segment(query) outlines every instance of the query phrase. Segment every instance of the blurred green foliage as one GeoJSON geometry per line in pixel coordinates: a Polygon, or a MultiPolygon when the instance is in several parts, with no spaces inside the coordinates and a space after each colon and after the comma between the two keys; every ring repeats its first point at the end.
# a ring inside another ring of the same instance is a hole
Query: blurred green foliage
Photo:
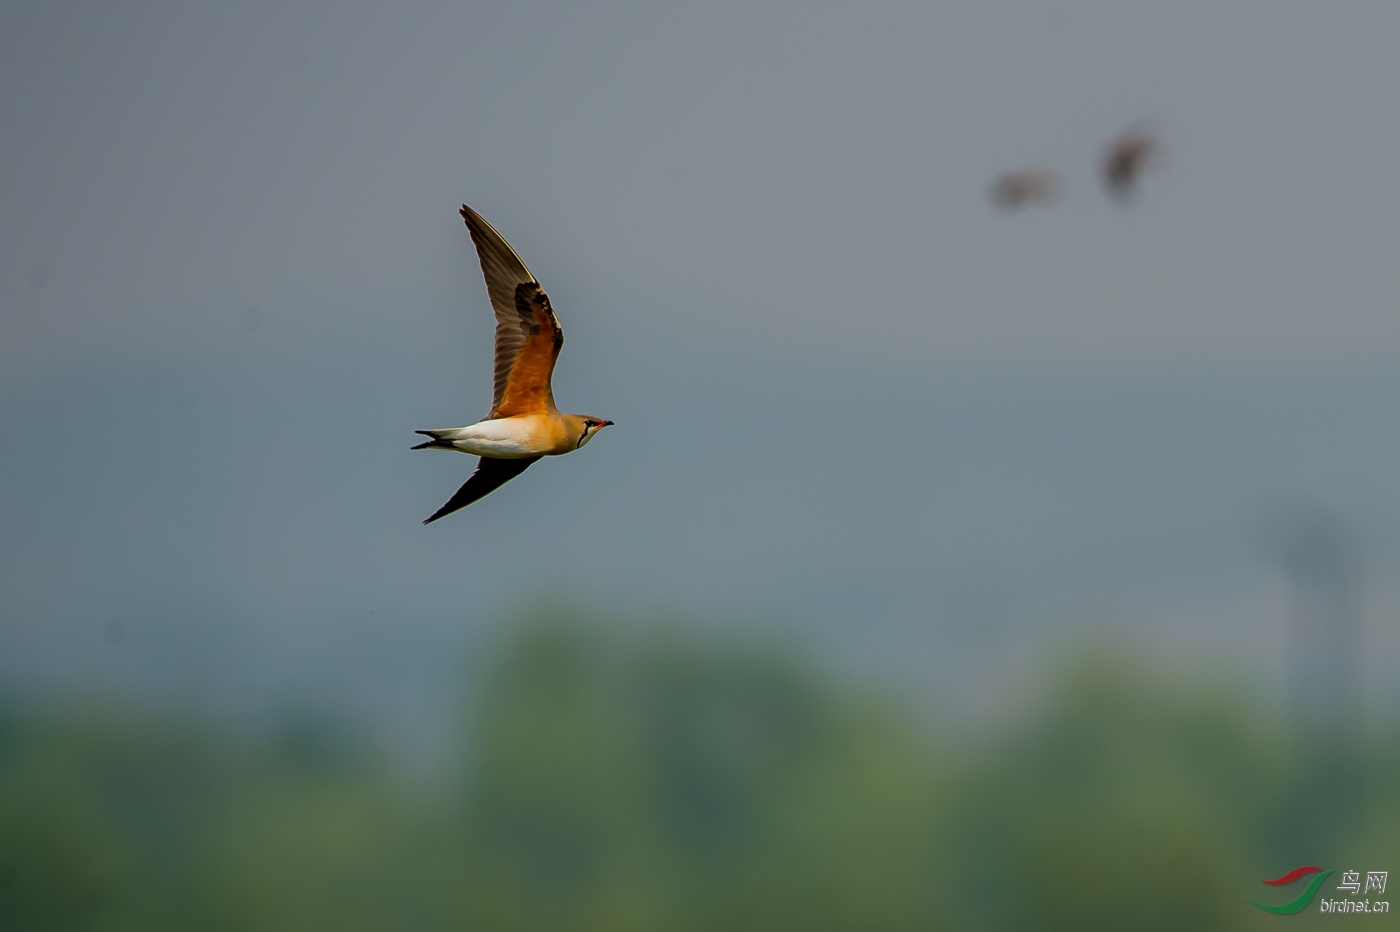
{"type": "Polygon", "coordinates": [[[641,930],[1165,930],[1262,929],[1283,921],[1324,922],[1334,917],[1276,917],[1253,909],[1242,898],[1284,899],[1257,881],[1303,863],[1387,870],[1400,863],[1400,743],[1388,738],[1348,750],[1296,741],[1244,696],[1201,682],[1155,677],[1115,656],[1083,657],[1011,725],[973,741],[942,736],[901,704],[868,696],[776,651],[551,619],[521,625],[500,647],[467,707],[457,759],[427,785],[404,778],[384,756],[328,722],[292,717],[270,736],[99,709],[61,714],[11,706],[0,718],[0,930],[520,930],[598,932],[641,930]]]}

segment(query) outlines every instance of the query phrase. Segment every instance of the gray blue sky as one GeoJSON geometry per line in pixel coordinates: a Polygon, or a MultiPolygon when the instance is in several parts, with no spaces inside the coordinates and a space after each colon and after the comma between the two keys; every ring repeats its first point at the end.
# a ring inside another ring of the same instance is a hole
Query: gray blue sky
{"type": "Polygon", "coordinates": [[[508,607],[545,594],[772,624],[917,680],[1050,652],[1084,621],[1143,633],[1161,649],[1273,663],[1282,590],[1256,539],[1258,517],[1282,500],[1320,501],[1362,530],[1371,554],[1371,643],[1400,654],[1391,614],[1400,468],[1396,230],[1400,11],[1393,3],[546,4],[170,4],[7,3],[0,15],[0,672],[24,690],[121,683],[166,694],[270,695],[282,689],[398,695],[437,676],[508,607]],[[562,405],[619,423],[579,456],[544,464],[450,522],[418,526],[471,469],[468,459],[407,453],[413,428],[468,423],[488,407],[491,317],[474,257],[455,210],[465,200],[500,228],[544,281],[569,337],[555,382],[562,405]],[[1162,138],[1162,162],[1128,208],[1104,198],[1095,174],[1104,141],[1136,122],[1162,138]],[[989,181],[1016,167],[1062,172],[1064,195],[1052,208],[1007,215],[989,207],[989,181]],[[100,635],[122,619],[121,645],[100,635]]]}

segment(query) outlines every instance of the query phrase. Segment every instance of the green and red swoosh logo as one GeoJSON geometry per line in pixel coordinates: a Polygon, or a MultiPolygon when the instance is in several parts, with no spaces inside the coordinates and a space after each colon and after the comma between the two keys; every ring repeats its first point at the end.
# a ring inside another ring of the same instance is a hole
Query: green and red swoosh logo
{"type": "Polygon", "coordinates": [[[1281,915],[1289,915],[1297,913],[1306,908],[1312,901],[1321,885],[1333,871],[1314,866],[1300,866],[1273,880],[1262,880],[1265,884],[1273,886],[1282,886],[1290,884],[1303,877],[1312,874],[1317,874],[1296,898],[1286,903],[1278,905],[1271,905],[1260,903],[1246,897],[1247,901],[1264,910],[1281,915]]]}

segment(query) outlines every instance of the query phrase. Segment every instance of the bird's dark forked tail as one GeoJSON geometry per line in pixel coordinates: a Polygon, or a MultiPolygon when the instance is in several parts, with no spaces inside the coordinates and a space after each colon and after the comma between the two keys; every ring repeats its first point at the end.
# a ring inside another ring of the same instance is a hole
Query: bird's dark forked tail
{"type": "Polygon", "coordinates": [[[416,450],[432,448],[455,449],[453,443],[438,436],[436,432],[428,430],[416,430],[415,433],[428,436],[429,440],[411,447],[412,450],[416,450]]]}

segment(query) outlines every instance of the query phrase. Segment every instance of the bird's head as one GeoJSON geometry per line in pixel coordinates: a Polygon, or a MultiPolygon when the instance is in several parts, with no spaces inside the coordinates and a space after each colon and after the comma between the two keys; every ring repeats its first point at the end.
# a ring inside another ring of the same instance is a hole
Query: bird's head
{"type": "Polygon", "coordinates": [[[570,414],[566,415],[577,437],[575,448],[581,448],[599,431],[605,427],[612,425],[613,421],[591,416],[570,414]]]}

